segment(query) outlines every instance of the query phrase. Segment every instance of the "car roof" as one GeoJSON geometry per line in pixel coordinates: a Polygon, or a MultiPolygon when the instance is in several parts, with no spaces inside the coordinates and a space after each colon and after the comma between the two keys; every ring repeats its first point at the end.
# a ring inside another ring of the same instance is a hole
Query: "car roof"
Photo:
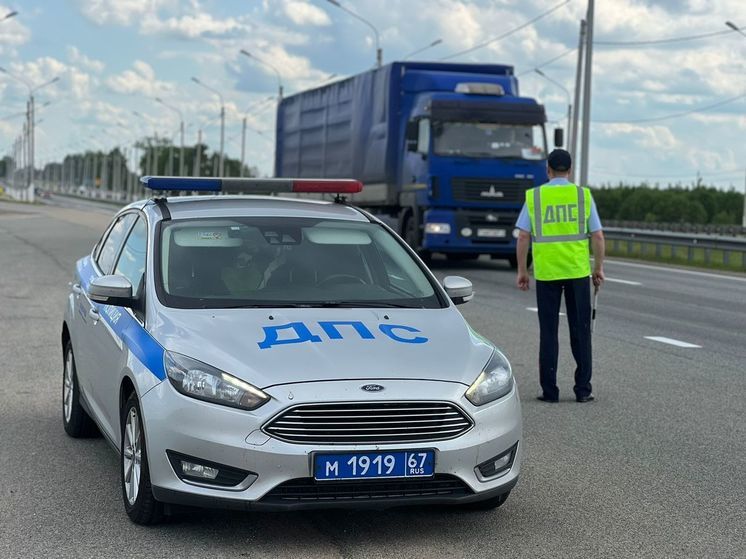
{"type": "MultiPolygon", "coordinates": [[[[356,208],[344,204],[327,201],[280,197],[276,196],[220,195],[206,196],[193,196],[170,197],[165,200],[172,219],[232,217],[300,217],[367,222],[368,218],[356,208]]],[[[130,205],[142,208],[157,208],[156,204],[140,203],[130,205]]],[[[160,214],[156,211],[153,215],[160,214]]]]}

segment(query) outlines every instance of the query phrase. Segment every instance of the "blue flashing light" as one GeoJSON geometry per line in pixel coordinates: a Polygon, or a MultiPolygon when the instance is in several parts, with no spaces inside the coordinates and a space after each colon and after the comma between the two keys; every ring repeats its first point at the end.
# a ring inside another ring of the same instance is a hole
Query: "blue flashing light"
{"type": "Polygon", "coordinates": [[[220,178],[180,177],[156,176],[143,176],[140,180],[143,185],[148,188],[153,190],[172,191],[191,191],[220,192],[222,189],[222,182],[220,178]]]}

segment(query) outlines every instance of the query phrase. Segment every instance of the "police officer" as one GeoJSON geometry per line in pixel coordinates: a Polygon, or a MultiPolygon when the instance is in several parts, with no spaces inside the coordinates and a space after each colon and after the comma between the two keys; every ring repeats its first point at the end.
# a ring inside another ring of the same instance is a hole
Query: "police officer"
{"type": "Polygon", "coordinates": [[[526,191],[526,201],[516,224],[519,231],[516,251],[518,264],[517,287],[524,291],[529,289],[527,260],[530,241],[532,248],[540,333],[539,369],[542,392],[538,399],[545,402],[557,402],[559,398],[557,383],[558,341],[558,327],[561,298],[564,291],[572,353],[576,363],[574,392],[577,402],[590,402],[594,400],[591,383],[592,369],[592,357],[590,327],[591,313],[589,276],[598,288],[603,282],[604,238],[600,221],[590,190],[573,184],[568,179],[572,163],[571,155],[563,149],[554,149],[547,159],[549,183],[526,191]],[[594,256],[594,269],[591,274],[588,240],[589,233],[594,256]]]}

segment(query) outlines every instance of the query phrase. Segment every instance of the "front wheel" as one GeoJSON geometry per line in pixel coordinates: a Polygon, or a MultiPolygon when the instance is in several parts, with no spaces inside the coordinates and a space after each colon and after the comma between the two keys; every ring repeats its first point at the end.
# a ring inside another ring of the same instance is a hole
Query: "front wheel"
{"type": "Polygon", "coordinates": [[[160,522],[163,516],[163,505],[154,498],[151,486],[142,416],[136,393],[132,392],[122,410],[121,423],[122,427],[121,440],[120,466],[122,494],[126,513],[135,524],[150,525],[160,522]]]}
{"type": "Polygon", "coordinates": [[[65,431],[70,437],[77,438],[92,436],[97,433],[97,428],[81,404],[80,393],[73,349],[71,341],[67,339],[63,354],[63,376],[62,399],[63,423],[65,431]]]}

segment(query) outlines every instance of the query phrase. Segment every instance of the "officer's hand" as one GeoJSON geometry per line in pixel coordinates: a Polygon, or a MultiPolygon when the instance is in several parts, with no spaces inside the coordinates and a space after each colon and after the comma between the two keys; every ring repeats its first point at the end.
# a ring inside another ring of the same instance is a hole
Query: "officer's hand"
{"type": "Polygon", "coordinates": [[[524,273],[518,272],[516,284],[519,289],[526,292],[529,288],[529,277],[528,273],[524,273]]]}
{"type": "Polygon", "coordinates": [[[595,269],[592,275],[592,280],[595,287],[601,287],[605,279],[605,275],[602,269],[595,269]]]}

